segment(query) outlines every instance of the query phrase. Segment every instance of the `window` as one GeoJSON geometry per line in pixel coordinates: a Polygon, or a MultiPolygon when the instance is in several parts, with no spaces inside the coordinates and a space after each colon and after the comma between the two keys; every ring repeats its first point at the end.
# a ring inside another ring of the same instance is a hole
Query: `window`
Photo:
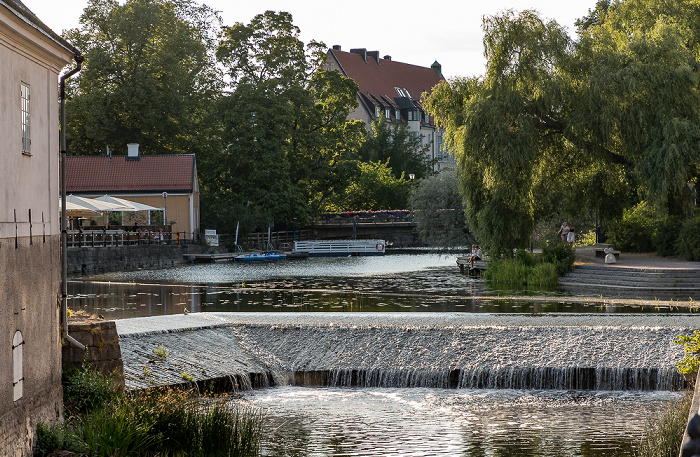
{"type": "Polygon", "coordinates": [[[380,117],[380,112],[381,114],[380,107],[378,106],[379,105],[375,106],[375,117],[378,118],[380,117]]]}
{"type": "Polygon", "coordinates": [[[389,108],[386,108],[385,111],[385,117],[388,121],[391,117],[391,114],[389,113],[391,113],[389,108]]]}
{"type": "Polygon", "coordinates": [[[401,117],[400,111],[397,107],[395,110],[395,116],[397,121],[400,121],[401,117]]]}
{"type": "Polygon", "coordinates": [[[426,124],[430,124],[430,115],[427,113],[425,113],[425,122],[426,124]]]}
{"type": "Polygon", "coordinates": [[[28,84],[21,82],[21,112],[22,120],[21,118],[22,134],[22,154],[31,155],[31,146],[30,123],[30,88],[28,84]]]}
{"type": "Polygon", "coordinates": [[[13,401],[16,401],[22,398],[23,394],[23,360],[22,347],[24,343],[21,332],[20,331],[16,331],[13,338],[12,348],[13,360],[13,401]]]}

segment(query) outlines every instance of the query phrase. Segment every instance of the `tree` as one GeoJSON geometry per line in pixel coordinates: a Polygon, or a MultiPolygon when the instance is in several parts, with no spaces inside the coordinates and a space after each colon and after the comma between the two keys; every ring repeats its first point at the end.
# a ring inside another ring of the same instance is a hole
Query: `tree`
{"type": "Polygon", "coordinates": [[[607,218],[618,216],[633,200],[646,196],[662,205],[685,187],[685,182],[697,174],[700,132],[698,80],[695,58],[699,48],[696,25],[700,14],[691,0],[658,3],[650,0],[629,0],[617,3],[600,2],[590,16],[579,22],[580,41],[574,43],[556,22],[543,22],[533,11],[509,12],[484,19],[487,72],[482,78],[464,78],[441,83],[426,100],[427,107],[446,128],[449,143],[457,150],[462,188],[467,204],[467,217],[474,232],[492,252],[511,253],[513,248],[526,246],[535,223],[558,213],[596,212],[607,218]]]}
{"type": "Polygon", "coordinates": [[[355,177],[341,192],[330,197],[326,211],[338,211],[367,210],[371,211],[393,209],[402,209],[406,207],[410,191],[410,182],[402,177],[398,179],[394,176],[387,163],[377,162],[364,162],[359,161],[355,162],[359,172],[355,177]]]}
{"type": "Polygon", "coordinates": [[[81,17],[81,28],[67,31],[66,37],[86,55],[84,69],[70,81],[69,96],[66,106],[68,136],[71,153],[88,155],[105,153],[107,146],[113,150],[124,149],[127,143],[138,142],[145,153],[193,153],[207,147],[208,109],[219,88],[220,74],[214,64],[213,50],[219,19],[213,10],[188,0],[129,0],[122,6],[115,0],[90,0],[81,17]]]}
{"type": "Polygon", "coordinates": [[[420,240],[427,245],[441,247],[464,246],[471,244],[474,240],[468,232],[464,212],[464,207],[455,172],[450,170],[444,170],[439,173],[417,181],[411,195],[411,206],[414,210],[417,231],[420,240]]]}
{"type": "Polygon", "coordinates": [[[249,24],[237,23],[224,29],[216,55],[229,78],[230,93],[222,97],[218,105],[221,148],[208,154],[203,163],[206,175],[211,181],[203,191],[209,203],[203,210],[203,217],[218,226],[229,225],[235,220],[245,220],[247,229],[261,228],[270,222],[289,224],[296,218],[302,223],[322,206],[325,196],[335,188],[344,188],[348,177],[341,171],[350,169],[340,164],[361,144],[361,122],[345,120],[349,110],[355,107],[357,87],[353,81],[335,72],[325,72],[319,68],[325,57],[325,45],[314,41],[306,45],[299,39],[299,29],[293,23],[290,13],[269,11],[254,17],[249,24]]]}
{"type": "Polygon", "coordinates": [[[358,153],[358,159],[367,162],[387,162],[395,178],[399,178],[404,175],[414,174],[417,180],[432,174],[435,161],[428,158],[428,145],[423,145],[420,136],[410,131],[407,123],[389,123],[382,115],[378,121],[372,121],[371,130],[358,153]]]}

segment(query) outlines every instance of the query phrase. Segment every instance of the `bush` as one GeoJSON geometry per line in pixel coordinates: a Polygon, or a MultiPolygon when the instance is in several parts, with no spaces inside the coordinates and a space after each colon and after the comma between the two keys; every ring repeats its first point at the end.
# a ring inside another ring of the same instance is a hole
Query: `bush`
{"type": "Polygon", "coordinates": [[[515,259],[489,261],[487,269],[484,273],[484,278],[492,281],[513,284],[540,286],[552,286],[557,284],[558,278],[570,270],[575,260],[575,252],[571,246],[560,243],[556,243],[544,249],[542,255],[537,256],[523,250],[516,251],[515,259]]]}
{"type": "Polygon", "coordinates": [[[700,260],[700,217],[696,217],[682,224],[676,246],[679,255],[690,261],[696,261],[700,260]]]}
{"type": "Polygon", "coordinates": [[[119,395],[119,391],[113,377],[105,375],[93,369],[90,365],[86,363],[80,369],[70,368],[64,369],[62,378],[64,397],[64,406],[70,414],[83,414],[98,408],[110,402],[119,395]]]}
{"type": "Polygon", "coordinates": [[[608,234],[610,239],[618,250],[630,252],[650,252],[654,251],[654,237],[655,227],[657,223],[656,219],[656,215],[652,207],[645,202],[642,202],[631,209],[624,211],[622,219],[612,224],[608,230],[608,234]]]}
{"type": "Polygon", "coordinates": [[[694,378],[697,374],[698,370],[700,367],[700,359],[697,358],[700,356],[700,331],[695,330],[692,336],[688,335],[679,335],[674,340],[674,344],[684,344],[684,357],[681,361],[677,363],[678,372],[685,375],[690,375],[694,378]]]}
{"type": "Polygon", "coordinates": [[[562,276],[571,270],[574,264],[576,257],[575,250],[570,245],[562,243],[553,243],[544,247],[541,256],[542,262],[552,264],[555,266],[557,276],[562,276]]]}
{"type": "Polygon", "coordinates": [[[81,440],[70,430],[59,424],[48,425],[40,422],[37,425],[37,436],[35,444],[34,455],[41,456],[49,455],[58,450],[64,450],[79,454],[85,454],[87,450],[81,440]]]}
{"type": "Polygon", "coordinates": [[[682,223],[679,219],[670,217],[657,221],[654,236],[654,242],[656,253],[662,256],[672,256],[678,254],[677,243],[681,229],[682,223]]]}

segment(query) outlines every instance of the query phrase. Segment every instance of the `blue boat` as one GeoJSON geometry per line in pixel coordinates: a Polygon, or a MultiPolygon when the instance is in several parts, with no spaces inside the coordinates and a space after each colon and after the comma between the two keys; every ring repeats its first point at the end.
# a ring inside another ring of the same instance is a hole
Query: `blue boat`
{"type": "Polygon", "coordinates": [[[285,254],[281,254],[276,251],[269,251],[271,252],[254,253],[242,254],[235,257],[236,261],[248,262],[257,261],[270,261],[283,259],[287,258],[285,254]]]}

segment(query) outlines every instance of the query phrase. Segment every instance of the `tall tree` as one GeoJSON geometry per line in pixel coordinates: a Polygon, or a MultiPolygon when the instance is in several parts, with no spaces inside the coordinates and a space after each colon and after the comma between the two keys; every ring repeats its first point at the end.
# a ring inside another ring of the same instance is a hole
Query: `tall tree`
{"type": "Polygon", "coordinates": [[[696,58],[699,49],[696,31],[690,25],[698,22],[697,0],[678,0],[660,3],[649,0],[629,0],[613,3],[599,2],[597,9],[579,22],[580,40],[573,42],[556,22],[544,22],[532,11],[510,12],[484,19],[487,70],[485,76],[441,83],[427,100],[428,107],[446,127],[449,141],[457,151],[462,187],[467,203],[467,217],[476,234],[492,251],[510,253],[514,247],[526,246],[535,223],[559,212],[597,211],[609,217],[619,214],[635,191],[660,203],[682,190],[687,180],[697,175],[700,132],[698,80],[696,58]]]}
{"type": "Polygon", "coordinates": [[[353,81],[335,72],[325,72],[319,68],[325,57],[325,45],[312,41],[306,46],[299,38],[299,29],[293,23],[290,13],[268,11],[254,17],[249,24],[238,23],[225,28],[216,54],[229,77],[230,93],[223,97],[219,106],[222,149],[211,153],[204,162],[205,171],[212,180],[204,190],[207,195],[218,194],[217,203],[205,209],[206,216],[221,225],[222,217],[246,219],[250,230],[273,221],[282,224],[290,223],[295,217],[302,222],[315,210],[319,210],[329,189],[343,185],[347,177],[337,170],[349,169],[338,165],[349,151],[354,151],[361,143],[362,123],[346,120],[347,113],[355,106],[357,87],[353,81]],[[229,211],[222,211],[223,205],[228,202],[234,207],[229,211]],[[237,211],[243,203],[246,210],[237,211]]]}
{"type": "Polygon", "coordinates": [[[208,107],[219,89],[220,74],[215,65],[213,52],[219,19],[214,11],[189,0],[129,0],[122,5],[115,0],[90,0],[80,19],[81,27],[67,32],[67,38],[87,56],[83,70],[72,79],[67,106],[67,127],[71,153],[88,155],[105,153],[106,147],[123,150],[128,142],[140,143],[144,153],[172,153],[195,152],[207,146],[201,137],[208,127],[207,117],[208,107]]]}

